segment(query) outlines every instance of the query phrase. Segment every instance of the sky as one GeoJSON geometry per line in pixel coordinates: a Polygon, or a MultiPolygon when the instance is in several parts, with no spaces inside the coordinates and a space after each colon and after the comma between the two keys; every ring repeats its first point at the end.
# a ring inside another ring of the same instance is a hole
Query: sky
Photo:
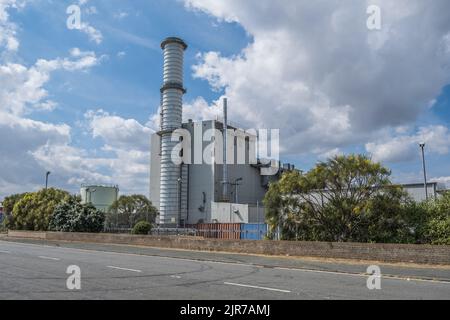
{"type": "Polygon", "coordinates": [[[8,194],[38,190],[44,186],[46,172],[51,171],[49,185],[77,193],[81,183],[118,184],[123,194],[139,193],[149,195],[150,135],[158,130],[158,112],[162,79],[162,52],[159,43],[168,36],[180,36],[189,46],[185,58],[185,85],[188,91],[184,98],[184,119],[215,119],[220,113],[220,100],[225,95],[229,100],[229,119],[245,128],[280,129],[281,159],[305,170],[337,154],[363,153],[391,168],[393,182],[409,183],[423,181],[419,143],[425,142],[428,179],[450,185],[450,2],[446,0],[371,0],[367,1],[235,0],[0,0],[0,200],[8,194]],[[368,28],[368,21],[373,15],[366,10],[371,4],[380,9],[380,28],[368,28]],[[67,26],[74,6],[80,9],[80,26],[74,29],[67,26]]]}

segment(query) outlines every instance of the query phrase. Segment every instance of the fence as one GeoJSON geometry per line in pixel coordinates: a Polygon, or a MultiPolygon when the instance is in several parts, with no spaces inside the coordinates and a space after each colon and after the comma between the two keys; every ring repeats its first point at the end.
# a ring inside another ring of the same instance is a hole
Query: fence
{"type": "Polygon", "coordinates": [[[190,227],[197,230],[196,235],[206,238],[218,239],[249,240],[264,240],[267,234],[268,228],[267,224],[252,224],[230,223],[210,223],[208,224],[203,224],[191,225],[190,227]]]}
{"type": "MultiPolygon", "coordinates": [[[[252,224],[230,223],[209,223],[205,224],[186,225],[186,228],[155,228],[151,230],[151,235],[165,236],[176,235],[194,236],[213,239],[250,240],[264,240],[267,234],[268,228],[267,224],[252,224]]],[[[105,233],[121,234],[130,234],[132,230],[131,228],[121,227],[109,227],[104,230],[105,233]]]]}

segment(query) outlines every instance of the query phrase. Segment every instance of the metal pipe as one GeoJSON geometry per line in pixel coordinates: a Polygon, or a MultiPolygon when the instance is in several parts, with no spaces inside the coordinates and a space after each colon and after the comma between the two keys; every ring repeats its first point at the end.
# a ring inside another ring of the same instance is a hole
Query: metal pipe
{"type": "Polygon", "coordinates": [[[222,200],[224,201],[228,201],[228,182],[227,153],[227,143],[228,139],[227,134],[228,127],[227,106],[227,98],[223,98],[223,114],[224,118],[223,125],[223,179],[222,183],[223,185],[223,189],[222,200]]]}
{"type": "Polygon", "coordinates": [[[428,197],[427,180],[426,169],[425,158],[425,154],[424,150],[425,146],[425,143],[421,143],[420,146],[422,153],[422,160],[423,168],[424,180],[424,184],[426,199],[428,202],[428,197]]]}

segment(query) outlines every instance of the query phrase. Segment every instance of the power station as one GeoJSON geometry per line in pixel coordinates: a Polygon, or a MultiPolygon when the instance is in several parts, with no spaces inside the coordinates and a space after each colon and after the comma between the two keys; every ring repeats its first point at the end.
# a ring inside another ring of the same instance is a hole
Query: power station
{"type": "Polygon", "coordinates": [[[258,133],[251,133],[228,124],[228,104],[225,98],[223,102],[224,113],[223,120],[182,121],[183,96],[186,92],[183,82],[183,68],[184,52],[188,46],[181,38],[171,37],[164,40],[161,45],[164,55],[163,85],[161,89],[161,98],[160,131],[151,136],[150,199],[159,210],[158,224],[167,227],[181,227],[185,225],[201,223],[255,223],[264,222],[264,211],[262,201],[271,180],[278,179],[283,170],[295,168],[290,165],[282,165],[277,161],[263,161],[257,158],[257,147],[258,133]],[[273,175],[267,173],[273,170],[273,175]]]}

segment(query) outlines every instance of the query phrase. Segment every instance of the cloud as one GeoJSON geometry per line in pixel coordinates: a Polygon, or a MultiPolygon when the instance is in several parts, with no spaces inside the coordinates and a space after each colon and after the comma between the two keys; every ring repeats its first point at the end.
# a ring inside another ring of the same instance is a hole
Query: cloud
{"type": "Polygon", "coordinates": [[[439,94],[444,86],[450,82],[450,52],[447,48],[450,25],[450,3],[445,0],[438,0],[430,3],[419,0],[409,1],[396,1],[380,0],[351,2],[333,1],[304,1],[292,0],[274,2],[269,0],[248,1],[232,0],[226,1],[184,0],[188,9],[204,12],[222,21],[239,23],[252,38],[252,42],[238,54],[226,57],[217,52],[206,52],[199,55],[197,64],[193,69],[194,78],[206,80],[214,90],[224,90],[230,101],[230,118],[251,127],[281,128],[281,139],[285,152],[300,154],[319,152],[361,144],[374,139],[384,130],[414,123],[418,117],[439,94]],[[382,10],[382,31],[369,31],[366,26],[368,4],[378,4],[382,10]]]}
{"type": "Polygon", "coordinates": [[[79,30],[84,33],[87,34],[90,40],[98,44],[102,43],[103,39],[103,34],[98,30],[89,24],[90,23],[82,22],[79,30]]]}
{"type": "Polygon", "coordinates": [[[8,51],[17,51],[19,47],[19,41],[17,38],[17,25],[9,21],[9,17],[8,10],[12,8],[16,9],[20,9],[24,7],[26,2],[25,0],[0,0],[0,48],[4,48],[8,51]]]}
{"type": "Polygon", "coordinates": [[[28,68],[23,65],[15,63],[8,63],[0,66],[0,111],[7,112],[16,115],[21,115],[29,112],[33,110],[52,110],[56,105],[55,101],[46,100],[48,93],[44,86],[50,79],[51,72],[58,70],[75,71],[85,71],[100,63],[103,57],[98,58],[94,52],[84,52],[74,47],[71,51],[71,58],[59,58],[52,60],[39,59],[34,65],[28,68]]]}
{"type": "Polygon", "coordinates": [[[409,135],[396,135],[392,136],[388,135],[376,142],[371,142],[366,144],[366,149],[372,156],[374,160],[385,162],[402,162],[416,159],[419,155],[419,143],[426,143],[427,152],[443,155],[449,154],[450,148],[450,133],[447,127],[436,125],[435,126],[421,127],[419,129],[416,133],[409,135]]]}
{"type": "Polygon", "coordinates": [[[113,16],[114,18],[118,20],[122,20],[130,15],[128,14],[130,13],[123,11],[122,11],[115,13],[113,16]]]}
{"type": "Polygon", "coordinates": [[[42,186],[43,176],[47,169],[33,157],[34,152],[44,145],[58,145],[65,144],[70,142],[70,127],[65,124],[52,124],[23,118],[0,110],[0,135],[2,143],[0,145],[0,198],[5,195],[20,191],[21,192],[34,190],[42,186]]]}
{"type": "MultiPolygon", "coordinates": [[[[84,151],[71,147],[71,127],[66,124],[56,124],[30,119],[31,113],[38,111],[50,111],[57,107],[57,102],[49,99],[49,94],[45,87],[49,82],[52,72],[62,70],[69,72],[86,71],[100,63],[102,57],[98,58],[95,53],[82,51],[74,47],[70,52],[70,56],[51,60],[39,59],[35,64],[28,67],[21,64],[9,62],[0,66],[0,135],[2,143],[0,145],[0,197],[13,192],[28,190],[34,190],[42,187],[42,174],[49,170],[53,171],[52,180],[62,187],[67,187],[68,174],[75,172],[80,174],[85,169],[82,165],[81,157],[84,155],[84,151]],[[75,158],[78,154],[78,160],[63,162],[75,158]],[[68,170],[71,165],[72,171],[68,170]]],[[[82,177],[96,179],[98,174],[93,170],[85,170],[82,177]]]]}
{"type": "Polygon", "coordinates": [[[429,181],[436,182],[443,184],[448,188],[450,188],[450,176],[445,176],[447,177],[439,177],[433,178],[429,181]]]}
{"type": "Polygon", "coordinates": [[[151,129],[141,125],[135,119],[126,119],[111,115],[101,110],[86,112],[86,127],[90,136],[103,142],[100,150],[83,149],[72,145],[71,128],[66,124],[57,125],[23,118],[6,113],[0,112],[0,136],[11,143],[2,143],[0,150],[2,157],[0,157],[0,197],[16,192],[27,190],[35,190],[42,187],[42,176],[48,170],[52,172],[50,184],[76,192],[78,186],[84,183],[105,183],[118,184],[123,192],[130,193],[147,193],[149,188],[150,140],[151,129]]]}
{"type": "Polygon", "coordinates": [[[137,121],[133,119],[125,119],[115,115],[111,115],[101,109],[96,111],[89,111],[84,115],[88,122],[88,126],[93,138],[100,138],[104,140],[107,145],[115,149],[148,151],[150,148],[150,136],[154,131],[147,127],[142,125],[137,121]]]}
{"type": "MultiPolygon", "coordinates": [[[[88,35],[89,39],[97,44],[101,44],[103,40],[103,36],[102,32],[91,25],[88,22],[82,21],[80,26],[79,26],[78,30],[88,35]]],[[[87,15],[93,15],[98,13],[97,8],[94,6],[89,6],[83,11],[85,11],[87,15]]],[[[87,4],[89,0],[79,0],[78,3],[79,6],[83,6],[87,4]]]]}

